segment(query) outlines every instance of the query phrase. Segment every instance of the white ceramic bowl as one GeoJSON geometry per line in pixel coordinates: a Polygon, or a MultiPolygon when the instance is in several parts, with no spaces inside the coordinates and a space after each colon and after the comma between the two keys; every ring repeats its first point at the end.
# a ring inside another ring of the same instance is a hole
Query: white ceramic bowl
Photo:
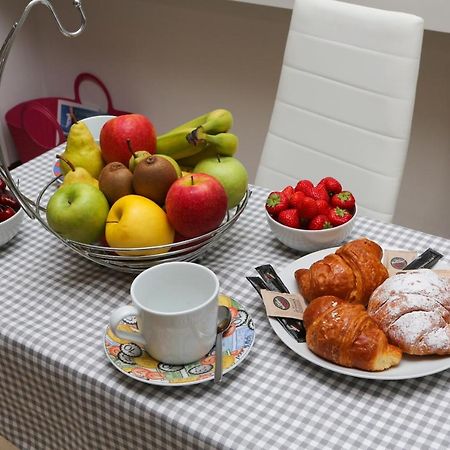
{"type": "Polygon", "coordinates": [[[99,141],[100,133],[101,130],[104,124],[111,119],[117,117],[113,115],[97,115],[99,116],[95,116],[89,117],[81,120],[79,121],[85,123],[88,128],[96,141],[99,141]]]}
{"type": "Polygon", "coordinates": [[[14,215],[5,221],[0,222],[0,246],[4,245],[12,239],[18,232],[23,219],[25,213],[21,207],[14,215]]]}
{"type": "Polygon", "coordinates": [[[355,212],[352,218],[344,224],[336,227],[322,230],[307,230],[288,227],[278,222],[274,219],[266,212],[266,217],[268,225],[278,240],[287,246],[293,249],[306,252],[311,252],[327,248],[334,247],[341,243],[352,231],[355,221],[357,213],[357,209],[355,206],[355,212]]]}

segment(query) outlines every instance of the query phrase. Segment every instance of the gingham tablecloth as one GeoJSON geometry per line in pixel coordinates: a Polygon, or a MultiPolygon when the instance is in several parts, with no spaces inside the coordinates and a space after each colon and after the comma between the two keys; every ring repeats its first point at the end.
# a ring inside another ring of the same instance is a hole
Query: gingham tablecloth
{"type": "MultiPolygon", "coordinates": [[[[200,262],[217,272],[223,292],[236,298],[252,315],[256,330],[256,341],[247,359],[226,375],[220,385],[210,382],[178,388],[149,385],[129,378],[114,368],[105,357],[102,338],[111,310],[130,301],[129,288],[134,276],[102,268],[71,252],[36,222],[26,218],[20,232],[8,246],[0,249],[1,273],[0,358],[0,433],[22,449],[108,449],[297,448],[450,448],[450,370],[422,378],[400,381],[365,380],[337,374],[309,363],[290,350],[274,333],[265,315],[262,302],[244,276],[255,275],[254,267],[267,262],[280,267],[302,256],[279,243],[270,235],[262,209],[267,191],[255,187],[247,208],[237,223],[224,238],[221,245],[207,254],[200,262]]],[[[432,247],[444,253],[450,266],[450,241],[395,225],[389,225],[360,217],[349,239],[366,236],[386,247],[422,250],[432,247]]],[[[13,171],[23,191],[33,197],[52,177],[53,153],[49,152],[13,171]]]]}

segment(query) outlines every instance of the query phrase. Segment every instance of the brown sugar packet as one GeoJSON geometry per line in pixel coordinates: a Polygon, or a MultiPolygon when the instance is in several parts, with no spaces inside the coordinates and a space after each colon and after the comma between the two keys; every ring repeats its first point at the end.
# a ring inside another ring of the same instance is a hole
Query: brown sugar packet
{"type": "Polygon", "coordinates": [[[284,317],[303,320],[303,313],[307,306],[303,297],[299,294],[282,293],[266,290],[262,290],[261,293],[266,309],[267,315],[271,317],[284,317]]]}
{"type": "MultiPolygon", "coordinates": [[[[293,319],[278,317],[274,319],[276,319],[285,330],[288,334],[289,333],[298,343],[305,342],[306,334],[303,326],[301,321],[293,319]]],[[[246,277],[252,285],[262,298],[262,290],[267,288],[267,286],[263,280],[259,277],[246,277]]]]}
{"type": "MultiPolygon", "coordinates": [[[[259,274],[266,284],[269,290],[281,293],[289,293],[288,289],[279,276],[276,272],[272,265],[268,264],[257,266],[255,269],[259,274]]],[[[306,331],[303,324],[303,321],[301,320],[289,318],[284,318],[289,322],[289,326],[294,327],[299,330],[298,334],[301,341],[298,342],[305,342],[306,338],[306,331]]]]}
{"type": "Polygon", "coordinates": [[[389,276],[395,275],[398,271],[404,270],[407,266],[410,263],[417,257],[418,251],[388,250],[384,250],[383,262],[388,271],[389,276]]]}

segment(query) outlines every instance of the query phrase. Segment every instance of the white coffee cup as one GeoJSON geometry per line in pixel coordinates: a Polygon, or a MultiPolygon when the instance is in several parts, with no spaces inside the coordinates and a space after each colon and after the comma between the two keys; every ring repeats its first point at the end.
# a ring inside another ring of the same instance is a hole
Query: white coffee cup
{"type": "Polygon", "coordinates": [[[145,270],[134,279],[130,289],[132,304],[120,307],[111,313],[110,325],[114,334],[120,338],[143,345],[149,354],[158,361],[170,364],[184,364],[196,361],[207,354],[213,346],[216,338],[219,285],[218,277],[209,269],[199,264],[188,262],[166,262],[145,270]],[[130,315],[136,315],[139,331],[135,333],[117,329],[121,320],[130,315]]]}

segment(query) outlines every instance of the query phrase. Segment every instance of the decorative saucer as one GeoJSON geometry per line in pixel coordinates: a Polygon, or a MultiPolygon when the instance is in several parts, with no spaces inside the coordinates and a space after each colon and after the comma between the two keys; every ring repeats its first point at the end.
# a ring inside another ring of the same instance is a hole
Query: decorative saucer
{"type": "MultiPolygon", "coordinates": [[[[132,378],[145,383],[164,386],[180,386],[196,384],[209,381],[214,379],[215,356],[215,347],[212,348],[208,354],[198,361],[184,365],[169,365],[155,360],[148,354],[142,346],[119,338],[113,334],[108,325],[103,338],[105,352],[108,359],[119,371],[132,378]]],[[[232,312],[232,323],[223,336],[222,344],[223,362],[223,374],[227,373],[243,361],[251,350],[255,337],[254,323],[248,312],[235,300],[224,295],[219,295],[219,304],[227,306],[232,312]]],[[[128,331],[135,331],[137,327],[136,319],[133,315],[122,321],[119,326],[128,331]]]]}

